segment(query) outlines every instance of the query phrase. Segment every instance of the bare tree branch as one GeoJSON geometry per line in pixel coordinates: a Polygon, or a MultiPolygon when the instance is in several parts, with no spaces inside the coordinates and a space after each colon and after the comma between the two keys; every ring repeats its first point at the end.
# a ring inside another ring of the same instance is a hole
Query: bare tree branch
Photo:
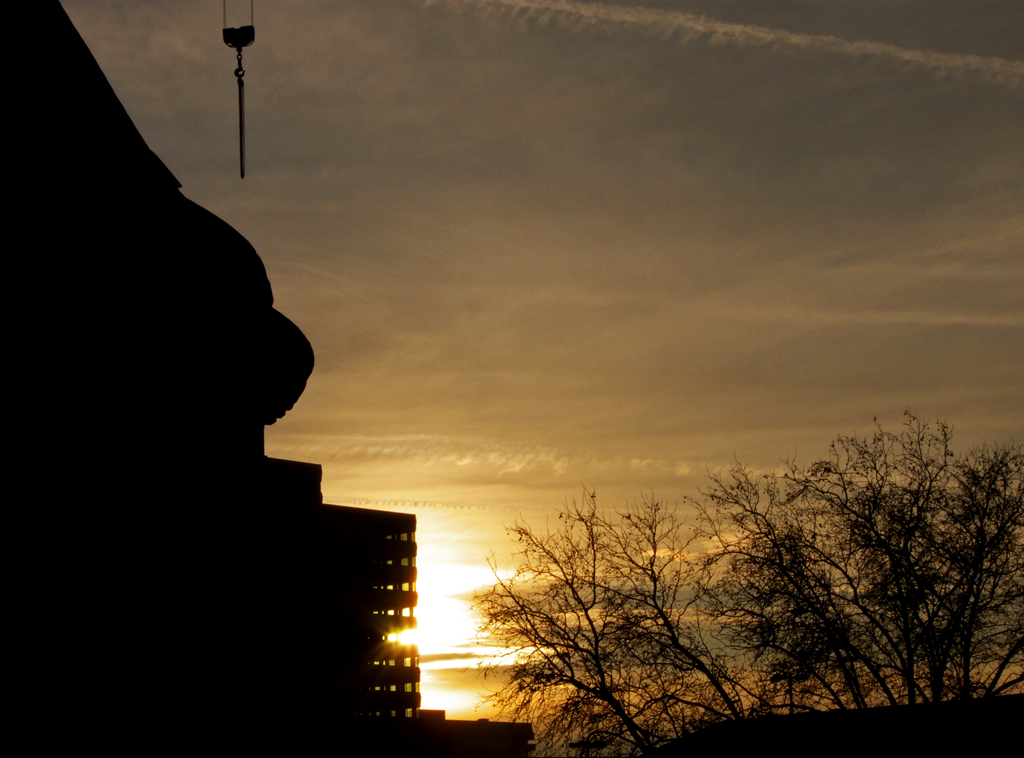
{"type": "Polygon", "coordinates": [[[860,708],[1008,694],[1024,687],[1024,450],[1021,446],[985,447],[957,457],[951,449],[952,429],[940,422],[934,429],[909,414],[901,434],[877,430],[870,438],[838,437],[827,458],[803,469],[790,462],[783,473],[756,478],[740,465],[711,479],[691,526],[652,495],[611,514],[598,510],[593,492],[564,504],[555,531],[539,531],[517,522],[508,531],[519,546],[517,573],[505,580],[495,571],[495,585],[476,596],[484,633],[513,658],[505,685],[490,698],[506,715],[532,720],[542,740],[559,750],[571,742],[586,744],[591,754],[638,754],[712,722],[778,711],[860,708]]]}

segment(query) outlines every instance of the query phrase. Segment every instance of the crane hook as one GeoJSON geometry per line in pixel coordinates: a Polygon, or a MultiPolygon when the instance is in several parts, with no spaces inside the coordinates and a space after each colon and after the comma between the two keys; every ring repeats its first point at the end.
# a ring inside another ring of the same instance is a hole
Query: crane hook
{"type": "Polygon", "coordinates": [[[242,62],[242,49],[254,43],[255,33],[253,22],[253,4],[250,0],[250,24],[236,28],[227,28],[226,0],[224,0],[224,17],[223,40],[225,44],[237,51],[237,66],[234,72],[238,86],[239,116],[240,175],[243,179],[245,175],[245,131],[244,108],[244,78],[245,72],[242,62]]]}

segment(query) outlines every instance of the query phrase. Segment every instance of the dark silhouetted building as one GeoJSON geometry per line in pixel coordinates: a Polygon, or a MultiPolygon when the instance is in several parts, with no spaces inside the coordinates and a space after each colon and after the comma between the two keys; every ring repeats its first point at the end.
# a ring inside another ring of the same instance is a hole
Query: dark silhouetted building
{"type": "Polygon", "coordinates": [[[263,493],[269,508],[280,511],[281,522],[294,521],[297,537],[291,554],[299,558],[299,574],[293,577],[306,594],[304,615],[315,628],[316,659],[309,662],[309,673],[318,680],[309,683],[336,716],[415,718],[420,708],[418,647],[403,640],[403,633],[416,628],[416,515],[323,504],[321,492],[322,471],[320,465],[266,458],[263,493]]]}
{"type": "MultiPolygon", "coordinates": [[[[417,583],[416,515],[324,504],[321,493],[322,471],[320,465],[268,458],[264,460],[262,500],[280,525],[291,524],[292,539],[277,543],[290,545],[290,594],[299,599],[292,614],[308,626],[308,659],[300,666],[306,673],[305,691],[318,699],[315,704],[306,699],[312,712],[319,713],[320,739],[326,747],[354,741],[373,746],[374,755],[459,756],[527,756],[534,748],[532,725],[481,720],[446,720],[444,710],[420,710],[420,672],[417,647],[402,640],[403,632],[416,628],[417,583]]],[[[288,566],[277,572],[286,576],[288,566]]]]}
{"type": "Polygon", "coordinates": [[[262,431],[294,406],[314,366],[313,349],[301,330],[277,310],[262,259],[240,232],[181,194],[179,181],[147,145],[58,1],[29,3],[30,28],[44,30],[49,52],[19,75],[25,86],[14,95],[20,129],[12,180],[19,203],[11,235],[22,244],[8,266],[15,302],[8,359],[15,403],[11,432],[18,478],[71,506],[26,510],[26,525],[17,531],[27,559],[27,655],[38,694],[21,698],[80,749],[140,752],[206,750],[301,755],[321,747],[341,750],[359,735],[384,731],[426,756],[435,754],[421,723],[417,649],[400,636],[416,626],[416,516],[323,504],[320,466],[265,458],[262,431]]]}
{"type": "Polygon", "coordinates": [[[96,744],[109,751],[183,750],[195,745],[290,740],[311,708],[303,688],[316,679],[308,611],[292,591],[305,559],[293,551],[300,533],[293,518],[282,519],[259,490],[264,430],[298,401],[314,363],[312,347],[299,329],[276,309],[265,267],[252,245],[231,226],[184,196],[174,175],[147,145],[58,1],[26,4],[29,28],[44,30],[50,53],[18,74],[19,145],[11,163],[18,211],[12,215],[12,237],[22,242],[7,271],[15,301],[8,360],[16,405],[11,425],[19,477],[73,505],[30,512],[21,534],[31,566],[32,606],[18,616],[31,626],[33,680],[48,683],[36,702],[82,750],[96,744]]]}
{"type": "Polygon", "coordinates": [[[526,757],[535,749],[533,726],[527,723],[495,722],[487,719],[469,720],[446,720],[444,710],[431,710],[423,709],[419,723],[421,736],[417,745],[413,747],[417,755],[436,756],[489,758],[526,757]]]}

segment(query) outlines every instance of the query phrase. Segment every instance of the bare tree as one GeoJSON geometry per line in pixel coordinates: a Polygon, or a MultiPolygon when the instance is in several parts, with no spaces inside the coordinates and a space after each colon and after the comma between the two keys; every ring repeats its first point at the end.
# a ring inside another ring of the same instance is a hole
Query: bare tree
{"type": "Polygon", "coordinates": [[[951,451],[951,429],[940,423],[934,431],[911,415],[899,436],[879,429],[870,440],[843,436],[833,443],[830,456],[804,470],[792,464],[784,474],[756,478],[741,466],[716,479],[700,504],[700,534],[719,545],[706,559],[705,596],[715,600],[717,619],[732,648],[753,656],[749,676],[761,676],[760,704],[793,704],[794,693],[801,708],[844,708],[990,696],[1020,688],[1024,664],[1024,453],[1020,446],[981,449],[959,458],[951,451]]]}
{"type": "Polygon", "coordinates": [[[784,473],[758,477],[740,466],[710,480],[692,528],[652,496],[608,516],[598,510],[593,492],[559,512],[558,529],[541,532],[519,522],[508,530],[518,544],[519,567],[511,578],[501,579],[476,597],[485,633],[509,654],[503,686],[489,699],[511,717],[533,721],[542,740],[564,747],[574,744],[591,754],[642,753],[707,723],[773,711],[848,708],[994,696],[1024,689],[1024,450],[1020,445],[980,449],[958,458],[951,450],[951,430],[941,423],[934,430],[910,416],[900,435],[879,430],[869,439],[838,437],[828,458],[803,469],[791,464],[784,473]]]}
{"type": "Polygon", "coordinates": [[[609,519],[597,509],[594,493],[588,493],[581,502],[571,501],[559,514],[559,529],[541,533],[519,522],[508,530],[519,545],[519,566],[513,577],[501,580],[477,597],[477,607],[484,619],[482,630],[511,655],[506,684],[490,699],[512,718],[532,720],[542,740],[585,747],[592,754],[642,753],[709,721],[743,716],[742,698],[720,651],[716,652],[708,619],[698,612],[700,583],[694,580],[700,566],[688,552],[689,538],[675,512],[648,498],[609,519]]]}

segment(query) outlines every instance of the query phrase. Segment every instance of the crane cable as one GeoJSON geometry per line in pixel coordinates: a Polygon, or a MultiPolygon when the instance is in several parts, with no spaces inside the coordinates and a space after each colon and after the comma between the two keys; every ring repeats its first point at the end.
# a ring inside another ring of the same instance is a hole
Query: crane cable
{"type": "Polygon", "coordinates": [[[240,172],[241,179],[245,177],[245,127],[244,104],[244,78],[245,72],[242,62],[242,48],[251,45],[255,39],[254,18],[254,0],[250,0],[250,25],[231,29],[227,25],[227,13],[226,8],[227,0],[223,0],[223,42],[237,51],[237,66],[234,72],[238,85],[240,172]]]}

